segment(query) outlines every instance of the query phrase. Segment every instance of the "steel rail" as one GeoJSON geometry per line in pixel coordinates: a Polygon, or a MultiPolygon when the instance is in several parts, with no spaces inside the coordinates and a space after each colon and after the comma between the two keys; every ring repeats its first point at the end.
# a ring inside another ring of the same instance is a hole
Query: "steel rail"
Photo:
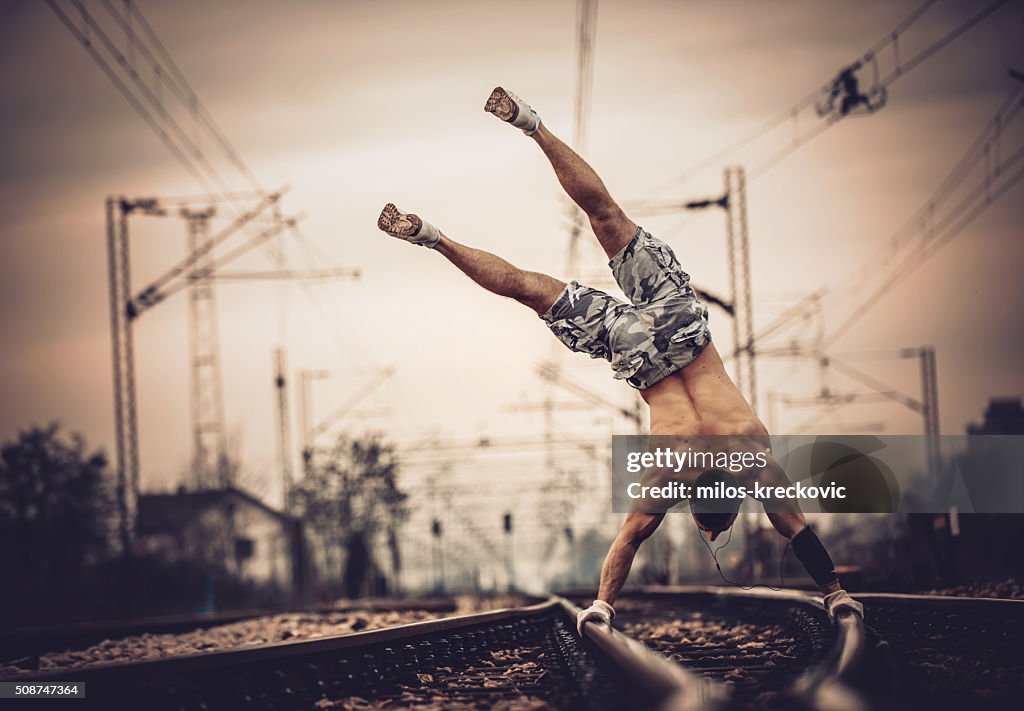
{"type": "Polygon", "coordinates": [[[412,623],[374,630],[289,642],[273,642],[240,649],[222,650],[154,659],[100,663],[75,669],[48,670],[10,677],[0,677],[0,681],[28,678],[42,680],[51,680],[73,676],[84,681],[118,680],[128,675],[147,674],[180,673],[198,670],[207,671],[218,668],[257,662],[274,661],[326,652],[331,652],[441,632],[448,632],[482,624],[504,621],[514,618],[540,616],[555,608],[557,604],[553,599],[519,608],[510,608],[412,623]]]}
{"type": "MultiPolygon", "coordinates": [[[[146,660],[101,663],[81,668],[39,671],[0,678],[4,681],[28,682],[70,680],[86,684],[87,698],[82,707],[109,708],[112,700],[129,699],[159,710],[169,697],[176,699],[170,708],[192,708],[197,691],[204,704],[219,694],[236,700],[246,683],[279,685],[288,694],[294,689],[324,688],[324,678],[332,685],[331,692],[344,696],[361,690],[391,689],[402,679],[428,686],[421,677],[442,666],[440,647],[460,648],[465,640],[467,656],[458,658],[472,668],[477,657],[490,659],[489,653],[510,645],[533,644],[529,640],[541,636],[561,654],[560,670],[571,676],[590,707],[604,709],[628,708],[635,699],[646,707],[677,711],[716,708],[705,704],[697,689],[713,688],[688,676],[675,665],[620,634],[597,631],[587,635],[593,645],[576,637],[574,609],[564,600],[551,598],[541,603],[317,639],[265,644],[248,648],[146,660]],[[310,682],[309,673],[318,674],[318,680],[310,682]],[[526,631],[517,638],[515,630],[526,631]]],[[[493,690],[481,688],[458,692],[484,698],[493,690]]],[[[559,665],[559,659],[548,657],[548,663],[559,665]]]]}
{"type": "Polygon", "coordinates": [[[881,604],[924,606],[946,606],[952,609],[965,612],[995,612],[1001,610],[1024,614],[1024,600],[1002,598],[920,594],[886,593],[865,593],[856,593],[856,598],[868,605],[881,604]]]}
{"type": "MultiPolygon", "coordinates": [[[[853,613],[838,615],[833,624],[835,638],[824,660],[806,670],[784,690],[784,694],[805,707],[812,709],[840,708],[861,709],[868,707],[850,682],[859,669],[866,654],[867,640],[863,621],[853,613]]],[[[802,607],[818,616],[827,615],[818,595],[796,590],[772,590],[766,589],[744,590],[714,586],[685,585],[648,587],[627,591],[622,598],[661,601],[685,599],[698,603],[710,600],[749,604],[753,603],[779,607],[802,607]]]]}
{"type": "MultiPolygon", "coordinates": [[[[1024,633],[1024,600],[889,593],[857,593],[854,597],[865,605],[865,621],[851,613],[840,613],[831,625],[832,639],[826,656],[795,679],[786,690],[786,696],[802,708],[825,709],[841,708],[856,711],[878,705],[895,708],[918,703],[935,708],[1005,708],[1007,703],[1024,698],[1024,657],[1017,642],[1024,633]]],[[[682,600],[690,608],[706,607],[712,600],[729,601],[746,606],[759,601],[765,605],[802,606],[820,616],[825,614],[818,596],[798,591],[740,590],[710,586],[640,588],[622,597],[657,601],[682,600]]]]}
{"type": "Polygon", "coordinates": [[[0,631],[0,662],[25,658],[37,659],[45,654],[86,647],[108,639],[114,640],[146,634],[176,634],[249,620],[261,617],[285,614],[323,614],[357,612],[418,610],[442,613],[454,613],[457,608],[453,599],[409,599],[391,600],[372,599],[339,606],[317,606],[302,608],[255,608],[206,614],[190,613],[67,623],[63,624],[26,626],[0,631]]]}
{"type": "MultiPolygon", "coordinates": [[[[668,660],[634,639],[611,627],[588,620],[583,627],[584,636],[647,688],[658,691],[663,700],[659,708],[664,710],[685,711],[709,710],[722,708],[727,696],[722,685],[687,670],[683,667],[668,660]]],[[[574,621],[581,609],[564,598],[557,599],[574,621]]]]}

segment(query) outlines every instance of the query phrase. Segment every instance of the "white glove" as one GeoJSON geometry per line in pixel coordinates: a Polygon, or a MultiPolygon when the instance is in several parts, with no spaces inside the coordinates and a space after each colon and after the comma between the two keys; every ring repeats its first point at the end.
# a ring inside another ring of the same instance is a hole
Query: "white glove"
{"type": "Polygon", "coordinates": [[[583,633],[582,631],[584,623],[588,621],[595,621],[601,623],[611,625],[611,620],[615,617],[615,612],[612,606],[606,602],[601,600],[595,600],[589,608],[580,611],[577,616],[577,627],[579,635],[582,637],[583,633]]]}
{"type": "Polygon", "coordinates": [[[853,599],[847,591],[841,589],[823,597],[823,602],[830,619],[834,623],[838,612],[843,609],[852,611],[862,619],[864,618],[864,608],[863,604],[853,599]]]}

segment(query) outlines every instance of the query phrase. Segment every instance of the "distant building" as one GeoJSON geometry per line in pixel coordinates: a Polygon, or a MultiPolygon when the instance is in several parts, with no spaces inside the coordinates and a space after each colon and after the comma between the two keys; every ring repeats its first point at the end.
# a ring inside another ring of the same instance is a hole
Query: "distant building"
{"type": "MultiPolygon", "coordinates": [[[[910,517],[912,525],[917,524],[919,536],[930,548],[938,579],[945,584],[955,584],[964,581],[996,580],[1024,576],[1024,558],[1020,554],[1019,542],[1024,538],[1024,516],[1016,514],[961,513],[952,509],[946,513],[910,517]]],[[[984,437],[968,440],[967,451],[958,455],[968,464],[965,484],[972,501],[983,508],[990,510],[999,508],[998,496],[1007,491],[1007,486],[1021,486],[1019,481],[1005,479],[1019,469],[1013,462],[1005,462],[998,455],[988,459],[988,448],[984,437]]],[[[990,398],[982,422],[967,424],[967,435],[1024,435],[1024,405],[1019,397],[990,398]]]]}
{"type": "Polygon", "coordinates": [[[158,555],[172,561],[189,560],[227,571],[242,580],[258,584],[274,585],[287,592],[293,592],[297,578],[296,571],[301,569],[301,528],[297,521],[240,489],[230,487],[225,489],[185,491],[167,494],[144,494],[139,497],[137,527],[138,538],[145,552],[158,555]]]}
{"type": "Polygon", "coordinates": [[[993,398],[989,401],[982,423],[970,424],[967,428],[967,435],[1015,435],[1024,434],[1024,405],[1019,397],[993,398]]]}

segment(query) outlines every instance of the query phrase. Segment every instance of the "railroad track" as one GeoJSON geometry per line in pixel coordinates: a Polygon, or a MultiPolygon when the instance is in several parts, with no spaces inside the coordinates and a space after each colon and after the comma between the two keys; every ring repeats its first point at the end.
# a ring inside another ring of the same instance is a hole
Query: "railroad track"
{"type": "Polygon", "coordinates": [[[687,669],[723,686],[726,707],[735,709],[802,708],[825,707],[842,698],[841,708],[857,709],[864,706],[857,692],[848,683],[865,651],[865,637],[858,619],[844,616],[833,626],[817,597],[794,591],[744,591],[728,588],[696,586],[646,588],[631,592],[617,601],[615,624],[619,629],[687,669]]]}
{"type": "Polygon", "coordinates": [[[804,706],[894,711],[912,708],[971,710],[1021,708],[1024,700],[1024,601],[940,596],[864,593],[855,595],[866,607],[863,627],[846,617],[830,628],[817,598],[794,592],[746,592],[723,588],[685,586],[676,588],[649,588],[630,593],[617,603],[616,627],[694,672],[724,683],[729,693],[727,705],[738,709],[804,706]]]}
{"type": "Polygon", "coordinates": [[[1024,600],[1013,600],[917,595],[866,594],[856,595],[865,605],[866,626],[871,649],[862,682],[874,706],[887,709],[902,709],[912,705],[930,709],[999,709],[1024,708],[1024,600]]]}
{"type": "Polygon", "coordinates": [[[967,709],[1019,707],[1024,695],[1024,663],[1018,640],[1024,630],[1024,602],[873,594],[860,595],[867,608],[867,626],[849,615],[830,625],[817,597],[797,592],[765,593],[706,587],[644,589],[628,594],[617,603],[616,630],[588,623],[583,641],[574,631],[575,606],[560,597],[524,607],[429,621],[335,637],[141,662],[107,664],[29,675],[35,681],[85,681],[88,697],[75,708],[215,709],[240,707],[258,709],[443,708],[614,709],[659,708],[701,711],[712,709],[903,709],[912,706],[967,709]]]}
{"type": "Polygon", "coordinates": [[[74,681],[86,684],[86,700],[73,702],[76,708],[129,708],[153,711],[176,709],[323,709],[433,707],[439,708],[628,709],[636,708],[699,709],[710,707],[718,697],[717,686],[687,672],[621,634],[604,628],[588,630],[588,641],[579,640],[574,625],[576,609],[563,600],[554,598],[536,605],[423,622],[350,635],[148,661],[100,664],[73,670],[57,670],[10,677],[4,681],[74,681]]]}

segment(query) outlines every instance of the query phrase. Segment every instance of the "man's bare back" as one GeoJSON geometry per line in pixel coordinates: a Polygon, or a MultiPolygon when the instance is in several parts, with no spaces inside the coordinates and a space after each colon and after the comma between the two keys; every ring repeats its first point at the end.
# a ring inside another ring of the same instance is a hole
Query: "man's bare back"
{"type": "Polygon", "coordinates": [[[761,427],[750,407],[725,370],[724,363],[712,341],[691,364],[650,387],[639,392],[650,408],[650,435],[746,434],[758,431],[761,427]]]}

